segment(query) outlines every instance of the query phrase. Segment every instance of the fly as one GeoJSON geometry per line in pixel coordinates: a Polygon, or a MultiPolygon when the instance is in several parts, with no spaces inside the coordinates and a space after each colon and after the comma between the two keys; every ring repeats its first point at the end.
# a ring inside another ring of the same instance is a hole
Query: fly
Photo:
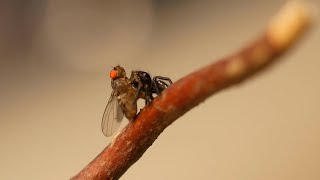
{"type": "Polygon", "coordinates": [[[168,87],[172,82],[170,78],[160,76],[156,76],[152,78],[147,72],[141,71],[132,71],[130,79],[126,77],[126,73],[123,67],[118,65],[111,70],[110,75],[111,81],[111,85],[113,90],[103,115],[101,127],[103,132],[105,136],[111,136],[119,127],[124,115],[129,121],[135,120],[137,113],[137,100],[140,98],[145,99],[145,104],[147,105],[154,99],[153,94],[159,95],[162,91],[168,87]]]}

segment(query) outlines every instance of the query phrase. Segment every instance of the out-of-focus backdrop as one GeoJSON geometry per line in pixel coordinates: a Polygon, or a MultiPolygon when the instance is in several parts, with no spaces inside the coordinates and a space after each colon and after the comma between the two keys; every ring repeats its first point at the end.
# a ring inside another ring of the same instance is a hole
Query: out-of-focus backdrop
{"type": "MultiPolygon", "coordinates": [[[[100,152],[112,139],[104,137],[100,128],[101,117],[111,92],[109,72],[113,66],[120,64],[129,71],[139,69],[147,71],[154,75],[163,75],[171,77],[174,81],[194,70],[201,67],[234,51],[259,35],[272,15],[284,4],[284,0],[256,1],[245,0],[237,1],[175,1],[147,0],[114,2],[101,0],[87,1],[44,0],[16,1],[6,1],[0,2],[0,175],[0,179],[68,179],[79,171],[100,152]]],[[[215,95],[186,114],[164,131],[139,161],[130,168],[122,178],[132,180],[151,179],[155,180],[170,179],[219,179],[230,180],[285,179],[296,180],[301,179],[316,180],[320,179],[320,51],[320,31],[316,25],[277,65],[253,78],[245,83],[215,95]]],[[[313,1],[320,7],[320,1],[313,1]]]]}

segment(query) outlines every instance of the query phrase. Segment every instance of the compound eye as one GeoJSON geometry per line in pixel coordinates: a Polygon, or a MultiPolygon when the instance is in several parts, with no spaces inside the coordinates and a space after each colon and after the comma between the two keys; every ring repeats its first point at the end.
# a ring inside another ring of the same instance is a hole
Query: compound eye
{"type": "Polygon", "coordinates": [[[118,71],[116,70],[112,70],[110,73],[110,78],[112,79],[116,79],[118,76],[118,71]]]}

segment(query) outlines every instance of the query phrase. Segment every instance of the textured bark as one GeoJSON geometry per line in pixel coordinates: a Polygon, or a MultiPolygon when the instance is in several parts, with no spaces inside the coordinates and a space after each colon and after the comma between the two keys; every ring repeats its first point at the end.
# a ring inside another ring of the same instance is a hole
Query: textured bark
{"type": "Polygon", "coordinates": [[[126,126],[101,153],[78,174],[71,179],[93,179],[97,180],[108,179],[119,179],[133,163],[135,163],[152,144],[162,132],[167,127],[186,112],[197,105],[205,99],[215,93],[227,87],[241,82],[261,70],[266,68],[284,52],[288,49],[309,25],[310,19],[308,8],[303,4],[292,2],[289,3],[273,18],[263,34],[256,40],[238,52],[215,63],[211,64],[188,75],[179,80],[166,89],[147,106],[142,110],[137,118],[126,126]],[[189,93],[184,93],[187,89],[189,93]]]}

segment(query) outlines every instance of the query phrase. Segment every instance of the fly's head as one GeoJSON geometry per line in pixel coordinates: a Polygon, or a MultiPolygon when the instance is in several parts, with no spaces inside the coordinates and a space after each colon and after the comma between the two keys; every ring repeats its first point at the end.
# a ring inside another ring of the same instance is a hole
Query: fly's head
{"type": "Polygon", "coordinates": [[[112,69],[110,73],[110,78],[113,80],[115,80],[119,78],[123,78],[126,77],[126,73],[124,69],[124,68],[119,65],[118,65],[112,69]]]}
{"type": "Polygon", "coordinates": [[[126,72],[124,68],[119,65],[117,65],[110,71],[111,85],[116,96],[127,92],[130,85],[129,79],[126,76],[126,72]]]}

